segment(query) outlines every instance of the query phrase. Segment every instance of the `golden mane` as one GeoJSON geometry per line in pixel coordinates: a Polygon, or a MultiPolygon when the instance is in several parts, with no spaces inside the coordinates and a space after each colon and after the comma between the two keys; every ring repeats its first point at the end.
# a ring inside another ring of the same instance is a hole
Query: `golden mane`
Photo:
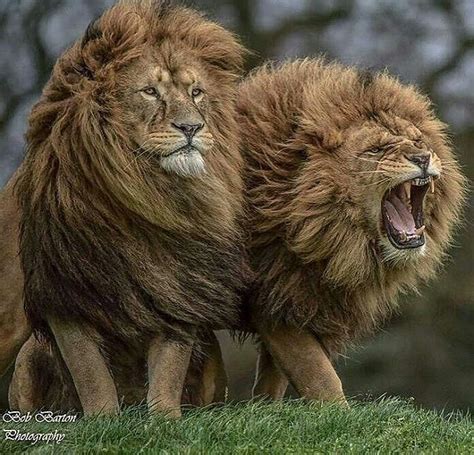
{"type": "Polygon", "coordinates": [[[268,65],[255,71],[240,87],[238,106],[243,142],[251,237],[249,251],[257,279],[250,299],[260,319],[311,329],[332,354],[339,352],[356,337],[369,331],[394,308],[399,291],[414,289],[436,271],[452,238],[453,226],[458,223],[464,193],[465,181],[451,149],[445,126],[436,118],[429,101],[412,86],[404,85],[386,73],[370,74],[320,60],[307,59],[275,66],[268,65]],[[375,187],[361,184],[361,176],[370,172],[359,169],[364,159],[360,153],[376,140],[374,130],[381,137],[388,135],[404,138],[416,133],[434,150],[441,161],[443,170],[434,194],[428,195],[426,204],[426,253],[413,261],[391,261],[383,257],[378,239],[378,219],[364,201],[375,187]]]}
{"type": "Polygon", "coordinates": [[[225,327],[234,324],[238,313],[239,293],[244,284],[245,269],[242,265],[240,220],[242,200],[241,164],[234,104],[237,79],[241,73],[245,51],[233,34],[194,11],[159,1],[121,1],[90,25],[85,35],[60,57],[40,100],[32,110],[27,137],[27,155],[16,177],[15,188],[21,211],[20,247],[25,283],[24,299],[28,316],[36,329],[47,333],[45,318],[49,315],[91,325],[106,337],[121,340],[141,337],[161,329],[187,337],[188,326],[225,327]],[[159,50],[172,66],[175,53],[199,60],[211,83],[215,102],[209,114],[209,124],[215,144],[207,155],[207,173],[203,178],[181,179],[135,158],[130,136],[117,107],[117,73],[135,61],[150,47],[159,50]]]}
{"type": "MultiPolygon", "coordinates": [[[[115,112],[115,76],[118,70],[136,60],[146,48],[167,41],[167,47],[180,46],[202,59],[215,84],[221,87],[219,95],[220,101],[211,114],[218,144],[236,141],[236,128],[230,103],[235,97],[235,83],[242,70],[244,49],[232,34],[219,26],[206,20],[197,12],[183,8],[169,6],[167,2],[151,1],[122,1],[89,26],[84,38],[65,53],[58,61],[41,99],[32,110],[27,137],[29,153],[22,175],[28,174],[26,185],[32,182],[33,193],[31,197],[33,204],[48,190],[45,186],[53,176],[62,188],[84,192],[95,191],[88,198],[94,207],[103,202],[106,216],[116,215],[117,225],[121,224],[125,208],[155,224],[172,229],[186,230],[193,226],[192,220],[177,214],[175,208],[169,206],[167,195],[163,188],[170,184],[160,175],[161,182],[144,172],[137,161],[131,159],[130,135],[115,112]],[[61,180],[80,173],[81,181],[61,180]],[[101,189],[106,195],[105,200],[96,199],[101,189]],[[113,205],[117,213],[110,210],[113,205]]],[[[225,153],[227,160],[209,160],[215,176],[231,186],[239,185],[234,169],[240,166],[239,155],[225,153]]],[[[71,204],[69,192],[60,191],[57,197],[64,198],[63,205],[65,211],[71,204]]],[[[25,193],[20,187],[23,181],[20,175],[18,185],[20,195],[25,193]]],[[[210,225],[201,224],[203,232],[214,227],[210,225]]]]}

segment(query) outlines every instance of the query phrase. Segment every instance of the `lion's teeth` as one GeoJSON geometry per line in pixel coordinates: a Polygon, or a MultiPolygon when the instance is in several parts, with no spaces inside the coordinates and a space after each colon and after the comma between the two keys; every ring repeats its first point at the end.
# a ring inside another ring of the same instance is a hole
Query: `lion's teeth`
{"type": "Polygon", "coordinates": [[[402,232],[400,236],[401,239],[404,243],[407,239],[407,234],[404,232],[402,232]]]}
{"type": "Polygon", "coordinates": [[[408,204],[410,203],[411,195],[411,183],[407,181],[403,183],[403,188],[405,195],[406,200],[408,203],[408,204]]]}
{"type": "Polygon", "coordinates": [[[431,189],[431,193],[434,193],[435,191],[435,183],[433,178],[431,178],[430,181],[431,189]]]}
{"type": "Polygon", "coordinates": [[[431,181],[431,178],[415,178],[417,179],[413,179],[412,181],[415,186],[421,186],[425,185],[431,181]]]}
{"type": "Polygon", "coordinates": [[[421,236],[425,230],[425,225],[422,226],[415,231],[416,235],[421,236]]]}

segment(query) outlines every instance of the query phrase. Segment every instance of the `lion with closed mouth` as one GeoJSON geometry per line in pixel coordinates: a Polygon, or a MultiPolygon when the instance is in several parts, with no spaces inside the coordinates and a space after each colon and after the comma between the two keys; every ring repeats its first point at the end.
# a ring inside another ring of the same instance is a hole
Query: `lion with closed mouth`
{"type": "MultiPolygon", "coordinates": [[[[160,1],[121,1],[90,25],[84,37],[60,57],[40,100],[30,115],[26,158],[2,197],[11,245],[18,239],[24,286],[24,303],[29,322],[36,333],[54,342],[52,351],[31,339],[20,354],[12,390],[20,409],[33,405],[28,392],[38,392],[28,381],[36,380],[29,367],[41,372],[41,355],[63,359],[66,390],[71,378],[84,413],[117,412],[120,398],[143,388],[148,380],[147,400],[150,409],[178,415],[184,381],[193,343],[199,348],[202,333],[234,326],[239,316],[240,296],[247,280],[241,227],[242,205],[241,160],[235,111],[236,84],[242,70],[245,51],[233,34],[195,12],[160,1]],[[16,195],[18,207],[10,200],[16,195]]],[[[16,265],[15,248],[11,247],[11,255],[1,260],[16,265]]],[[[59,391],[56,397],[59,407],[65,407],[59,391]]],[[[16,305],[17,298],[6,301],[16,305]]]]}
{"type": "Polygon", "coordinates": [[[253,326],[262,341],[254,394],[279,398],[285,393],[288,378],[301,396],[318,399],[344,400],[342,386],[331,362],[347,345],[375,328],[395,307],[400,292],[416,289],[419,284],[433,276],[444,257],[459,217],[465,183],[447,137],[445,125],[437,119],[428,100],[412,86],[404,85],[386,73],[372,74],[318,60],[308,59],[259,69],[241,84],[238,101],[239,121],[242,133],[250,232],[249,253],[256,280],[249,298],[253,326]]]}

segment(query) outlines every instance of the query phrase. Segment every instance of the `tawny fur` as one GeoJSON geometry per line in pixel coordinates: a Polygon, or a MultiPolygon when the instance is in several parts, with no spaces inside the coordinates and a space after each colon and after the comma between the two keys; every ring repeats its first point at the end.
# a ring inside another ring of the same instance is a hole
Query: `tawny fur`
{"type": "Polygon", "coordinates": [[[32,111],[27,135],[28,152],[17,177],[16,188],[22,211],[20,242],[22,264],[25,275],[25,307],[36,328],[40,328],[47,315],[85,322],[102,334],[140,343],[143,337],[158,329],[179,332],[179,325],[227,327],[235,320],[238,308],[238,293],[243,283],[238,220],[241,203],[240,160],[237,148],[237,127],[233,113],[234,82],[242,61],[242,50],[232,35],[193,12],[181,9],[159,10],[159,4],[149,8],[125,1],[107,12],[100,20],[101,37],[83,44],[77,43],[60,58],[40,101],[32,111]],[[210,113],[209,123],[217,142],[205,160],[208,168],[205,178],[185,179],[164,173],[145,160],[135,159],[126,122],[114,98],[117,70],[138,58],[148,46],[161,46],[162,53],[170,60],[178,52],[198,58],[213,82],[211,97],[218,100],[210,113]],[[86,68],[94,75],[89,79],[77,74],[77,67],[86,68]]]}
{"type": "Polygon", "coordinates": [[[249,299],[255,318],[269,324],[284,324],[310,330],[332,356],[344,350],[348,344],[371,331],[396,307],[397,298],[401,292],[417,289],[418,285],[434,275],[442,261],[452,238],[453,228],[459,221],[465,182],[450,145],[445,125],[436,118],[429,101],[412,86],[404,85],[386,73],[372,75],[336,64],[328,64],[321,60],[308,59],[258,69],[242,83],[239,93],[238,107],[243,145],[251,237],[249,248],[252,265],[257,277],[249,299]],[[435,193],[427,195],[425,202],[426,246],[422,254],[408,256],[385,250],[387,241],[381,225],[380,210],[384,192],[405,174],[402,152],[406,148],[433,151],[433,159],[442,170],[440,179],[436,181],[435,193]],[[376,151],[393,141],[398,143],[385,154],[376,151]]]}
{"type": "Polygon", "coordinates": [[[76,43],[60,57],[40,100],[32,110],[27,137],[27,155],[13,182],[20,205],[20,256],[24,280],[24,300],[26,312],[36,333],[50,337],[46,319],[52,317],[93,329],[117,377],[127,378],[130,372],[135,372],[140,385],[144,348],[155,333],[163,333],[176,340],[193,341],[195,330],[235,327],[239,314],[240,296],[248,278],[242,248],[243,243],[241,230],[242,200],[241,162],[234,105],[237,79],[241,73],[245,51],[232,34],[193,11],[158,1],[123,1],[109,10],[89,28],[81,42],[76,43]],[[117,101],[120,78],[149,51],[157,52],[170,70],[177,67],[200,71],[207,79],[206,94],[209,99],[207,125],[214,143],[205,156],[206,173],[198,178],[186,178],[168,173],[149,159],[136,155],[136,144],[132,139],[134,132],[117,101]]]}

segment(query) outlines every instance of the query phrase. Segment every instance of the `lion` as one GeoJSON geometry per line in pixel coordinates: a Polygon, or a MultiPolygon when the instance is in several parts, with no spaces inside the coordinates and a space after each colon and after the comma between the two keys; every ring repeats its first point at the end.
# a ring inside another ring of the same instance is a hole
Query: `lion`
{"type": "MultiPolygon", "coordinates": [[[[243,244],[241,159],[235,109],[237,81],[241,74],[246,51],[234,35],[195,11],[160,1],[120,1],[89,26],[84,36],[59,58],[41,98],[30,113],[26,157],[2,196],[2,241],[7,247],[7,256],[2,258],[2,296],[1,326],[15,320],[11,335],[2,337],[2,369],[10,363],[32,328],[37,339],[31,338],[20,355],[12,388],[20,407],[27,408],[35,401],[30,392],[46,398],[48,391],[39,392],[36,388],[48,383],[48,374],[61,379],[67,403],[79,403],[85,415],[118,412],[120,399],[128,403],[148,383],[146,398],[150,410],[179,417],[183,385],[193,347],[198,352],[204,339],[203,351],[219,349],[211,330],[232,327],[239,318],[241,295],[248,279],[243,244]],[[18,311],[22,288],[27,319],[18,311]],[[52,365],[50,372],[40,370],[47,365],[52,365]]],[[[211,370],[222,380],[222,371],[211,362],[211,370]]]]}
{"type": "Polygon", "coordinates": [[[248,301],[252,328],[262,340],[253,395],[281,398],[290,382],[301,397],[345,402],[342,384],[332,364],[333,360],[358,338],[374,330],[396,307],[397,296],[406,291],[413,290],[435,274],[444,257],[459,219],[464,197],[465,180],[451,148],[444,124],[436,118],[429,100],[413,86],[403,84],[385,72],[371,73],[317,59],[306,59],[275,65],[269,64],[255,71],[240,85],[238,107],[249,214],[249,256],[256,278],[248,301]]]}

